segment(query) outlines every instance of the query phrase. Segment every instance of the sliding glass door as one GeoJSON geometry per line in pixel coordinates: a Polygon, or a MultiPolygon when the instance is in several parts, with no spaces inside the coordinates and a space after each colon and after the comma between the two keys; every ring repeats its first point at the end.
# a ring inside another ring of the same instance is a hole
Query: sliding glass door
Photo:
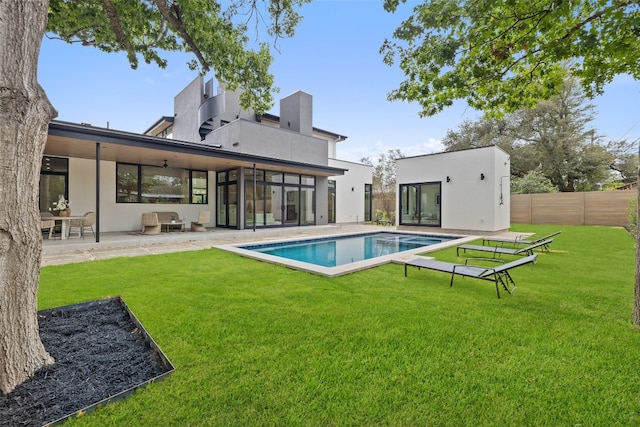
{"type": "Polygon", "coordinates": [[[441,227],[441,182],[430,182],[432,183],[400,184],[400,225],[419,225],[441,227]]]}

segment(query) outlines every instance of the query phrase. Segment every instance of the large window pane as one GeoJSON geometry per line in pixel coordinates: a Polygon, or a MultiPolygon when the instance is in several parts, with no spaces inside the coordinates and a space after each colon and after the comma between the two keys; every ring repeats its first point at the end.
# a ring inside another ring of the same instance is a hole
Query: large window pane
{"type": "Polygon", "coordinates": [[[39,208],[41,212],[46,212],[53,207],[53,203],[59,200],[60,195],[68,199],[65,195],[66,193],[66,175],[60,175],[42,174],[40,180],[39,192],[40,192],[39,208]]]}
{"type": "Polygon", "coordinates": [[[180,204],[189,202],[189,196],[188,192],[189,186],[188,171],[183,169],[176,169],[151,166],[142,166],[141,170],[142,174],[142,194],[141,201],[144,203],[167,203],[180,204]]]}
{"type": "Polygon", "coordinates": [[[315,190],[308,188],[301,188],[300,197],[300,225],[311,225],[315,224],[315,190]]]}
{"type": "MultiPolygon", "coordinates": [[[[116,203],[135,203],[208,204],[208,171],[191,171],[187,169],[160,167],[118,163],[116,167],[116,203]]],[[[218,179],[224,179],[224,175],[218,175],[218,179]]]]}
{"type": "Polygon", "coordinates": [[[208,203],[207,172],[203,171],[192,171],[192,175],[191,186],[192,186],[191,203],[198,204],[204,204],[208,203]]]}
{"type": "Polygon", "coordinates": [[[294,174],[285,174],[284,182],[287,184],[300,184],[300,175],[294,174]]]}
{"type": "Polygon", "coordinates": [[[269,182],[278,183],[282,183],[283,181],[283,174],[280,172],[265,171],[265,181],[269,182]]]}
{"type": "Polygon", "coordinates": [[[121,164],[117,164],[116,181],[116,201],[119,203],[138,203],[139,201],[138,165],[121,164]]]}
{"type": "Polygon", "coordinates": [[[427,184],[422,184],[420,189],[421,193],[421,200],[420,223],[421,225],[440,226],[441,222],[440,213],[440,183],[429,183],[427,184]]]}
{"type": "Polygon", "coordinates": [[[418,206],[417,199],[419,186],[415,185],[401,185],[401,216],[400,220],[401,224],[414,224],[418,223],[418,206]]]}
{"type": "Polygon", "coordinates": [[[265,216],[266,226],[274,226],[282,224],[282,186],[273,186],[267,185],[265,189],[265,216]]]}

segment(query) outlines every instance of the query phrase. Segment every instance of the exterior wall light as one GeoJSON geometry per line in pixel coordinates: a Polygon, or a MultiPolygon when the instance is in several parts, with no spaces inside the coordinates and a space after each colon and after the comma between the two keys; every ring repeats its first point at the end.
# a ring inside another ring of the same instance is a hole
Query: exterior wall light
{"type": "Polygon", "coordinates": [[[485,179],[485,176],[482,172],[480,175],[480,179],[483,180],[485,179]]]}
{"type": "Polygon", "coordinates": [[[446,178],[446,182],[450,182],[451,180],[451,179],[448,175],[446,178]]]}

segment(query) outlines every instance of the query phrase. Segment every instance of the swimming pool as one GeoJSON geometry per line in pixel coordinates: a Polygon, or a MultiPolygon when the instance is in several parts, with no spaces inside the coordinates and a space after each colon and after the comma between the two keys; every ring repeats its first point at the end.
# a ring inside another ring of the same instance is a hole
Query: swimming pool
{"type": "Polygon", "coordinates": [[[329,276],[344,274],[392,261],[398,259],[398,255],[405,253],[422,253],[459,243],[464,236],[389,232],[374,232],[368,233],[341,235],[328,237],[280,241],[268,243],[233,245],[221,248],[246,256],[277,263],[329,276]]]}

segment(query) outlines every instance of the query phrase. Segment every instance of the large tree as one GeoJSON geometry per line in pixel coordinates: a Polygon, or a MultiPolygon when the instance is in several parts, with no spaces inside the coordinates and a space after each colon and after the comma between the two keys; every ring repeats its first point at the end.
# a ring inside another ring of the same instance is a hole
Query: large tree
{"type": "Polygon", "coordinates": [[[374,160],[369,157],[362,158],[360,162],[373,167],[372,190],[374,199],[381,200],[383,209],[387,215],[395,212],[396,200],[395,194],[396,192],[396,160],[405,157],[401,149],[389,149],[388,151],[379,153],[378,158],[374,160]]]}
{"type": "MultiPolygon", "coordinates": [[[[539,101],[560,94],[568,63],[570,74],[579,78],[588,97],[602,93],[604,86],[620,74],[628,74],[640,80],[640,0],[596,0],[568,1],[546,0],[541,1],[513,0],[506,2],[487,1],[427,0],[415,6],[412,13],[393,34],[395,40],[386,40],[381,48],[385,63],[392,65],[397,61],[406,78],[388,97],[392,100],[416,101],[422,106],[421,115],[434,115],[458,99],[463,99],[474,108],[495,115],[537,105],[539,101]]],[[[640,326],[640,240],[636,244],[636,272],[633,323],[640,326]]],[[[384,0],[386,11],[395,12],[403,0],[384,0]]]]}
{"type": "Polygon", "coordinates": [[[0,0],[0,137],[0,241],[0,393],[8,393],[42,367],[54,362],[40,341],[37,319],[37,294],[41,254],[41,236],[39,232],[38,196],[40,164],[46,141],[49,122],[58,115],[37,80],[38,59],[42,39],[45,34],[70,42],[96,47],[106,52],[125,51],[132,67],[136,69],[139,59],[165,67],[166,61],[161,57],[165,51],[189,51],[195,56],[189,67],[205,72],[213,69],[218,80],[224,82],[229,89],[243,88],[242,105],[261,113],[271,107],[273,76],[267,71],[272,61],[268,44],[261,42],[256,50],[248,48],[247,27],[259,20],[271,40],[292,36],[295,27],[301,18],[295,9],[309,0],[237,0],[228,2],[225,11],[217,0],[0,0]]]}
{"type": "Polygon", "coordinates": [[[560,191],[592,190],[602,183],[610,179],[609,169],[618,152],[609,152],[593,128],[587,126],[593,119],[593,106],[584,95],[575,78],[566,78],[560,95],[539,103],[535,108],[521,109],[513,113],[508,113],[500,118],[481,118],[474,122],[466,121],[455,131],[449,131],[442,142],[447,150],[490,145],[495,144],[509,153],[511,157],[512,175],[521,178],[531,171],[537,171],[549,180],[560,191]]]}

